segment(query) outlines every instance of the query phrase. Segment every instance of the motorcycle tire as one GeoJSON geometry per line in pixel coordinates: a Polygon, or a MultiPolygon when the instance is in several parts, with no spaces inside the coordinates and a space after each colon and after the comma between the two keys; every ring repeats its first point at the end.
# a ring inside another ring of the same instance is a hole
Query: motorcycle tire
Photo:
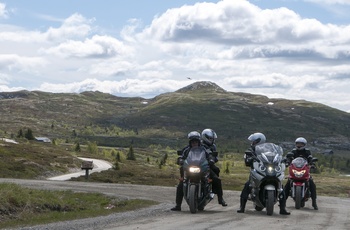
{"type": "Polygon", "coordinates": [[[300,209],[301,208],[302,198],[302,190],[300,189],[303,189],[299,186],[297,186],[295,192],[296,190],[295,197],[295,207],[296,209],[300,209]]]}
{"type": "Polygon", "coordinates": [[[190,185],[189,194],[189,204],[190,212],[194,214],[195,213],[197,212],[198,198],[198,194],[196,185],[190,185]]]}
{"type": "Polygon", "coordinates": [[[268,190],[267,193],[266,205],[266,209],[267,215],[271,216],[273,214],[274,208],[275,198],[274,191],[272,190],[268,190]]]}

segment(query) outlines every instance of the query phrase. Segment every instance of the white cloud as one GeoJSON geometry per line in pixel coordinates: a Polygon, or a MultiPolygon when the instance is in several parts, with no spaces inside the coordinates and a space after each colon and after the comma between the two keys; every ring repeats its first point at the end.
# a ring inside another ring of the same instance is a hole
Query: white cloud
{"type": "Polygon", "coordinates": [[[76,13],[72,15],[63,22],[62,26],[58,28],[54,28],[50,27],[44,34],[46,39],[51,42],[56,41],[56,40],[63,41],[68,38],[74,38],[76,37],[81,38],[86,36],[90,33],[92,29],[90,25],[94,20],[95,19],[88,20],[81,15],[76,13]]]}
{"type": "Polygon", "coordinates": [[[0,18],[7,18],[8,16],[8,11],[6,9],[6,5],[5,4],[0,2],[0,18]]]}
{"type": "Polygon", "coordinates": [[[73,92],[78,93],[86,91],[99,91],[108,93],[121,95],[128,96],[140,96],[148,98],[154,96],[154,91],[158,94],[176,90],[184,86],[189,83],[179,82],[174,80],[156,81],[151,80],[129,79],[118,81],[101,81],[97,79],[87,79],[80,82],[74,82],[66,84],[56,84],[44,83],[36,90],[55,92],[73,92]]]}
{"type": "Polygon", "coordinates": [[[62,43],[55,47],[51,47],[46,50],[47,51],[43,50],[43,52],[60,56],[64,58],[69,57],[88,57],[92,58],[103,57],[111,57],[120,55],[124,55],[128,56],[134,52],[132,48],[125,46],[121,41],[109,36],[105,36],[95,35],[90,39],[88,38],[83,41],[71,40],[65,41],[67,42],[62,43]]]}
{"type": "Polygon", "coordinates": [[[25,57],[14,54],[0,54],[0,70],[6,70],[24,72],[33,72],[34,68],[42,67],[45,63],[46,65],[46,60],[42,58],[38,57],[25,57]]]}
{"type": "Polygon", "coordinates": [[[325,24],[313,18],[304,18],[295,12],[286,8],[268,9],[264,10],[244,0],[223,0],[216,3],[198,3],[170,9],[154,18],[151,24],[143,28],[141,20],[131,19],[121,32],[120,39],[103,32],[96,26],[97,20],[86,18],[77,12],[64,20],[60,26],[37,30],[29,30],[19,27],[0,24],[0,69],[2,73],[0,77],[0,90],[9,85],[8,89],[24,86],[31,90],[36,89],[53,92],[81,92],[85,90],[98,90],[103,92],[126,96],[143,96],[152,97],[162,93],[176,90],[195,81],[205,80],[214,82],[227,90],[262,94],[274,97],[309,100],[350,109],[350,101],[344,98],[349,88],[350,70],[349,62],[350,56],[350,24],[345,25],[325,24]],[[14,82],[23,82],[15,86],[14,82]]]}

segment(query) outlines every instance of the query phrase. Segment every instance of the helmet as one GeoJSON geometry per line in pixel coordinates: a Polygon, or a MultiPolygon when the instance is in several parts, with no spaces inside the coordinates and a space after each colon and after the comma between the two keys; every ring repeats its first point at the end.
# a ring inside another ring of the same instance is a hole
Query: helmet
{"type": "Polygon", "coordinates": [[[265,135],[261,133],[253,133],[255,134],[251,134],[248,138],[248,139],[251,143],[252,147],[253,146],[260,144],[265,143],[266,139],[265,135]]]}
{"type": "Polygon", "coordinates": [[[301,150],[305,148],[307,144],[307,140],[306,139],[302,137],[298,137],[295,141],[296,148],[299,150],[301,150]]]}
{"type": "Polygon", "coordinates": [[[204,129],[201,134],[202,139],[205,144],[209,145],[213,145],[215,141],[216,137],[217,139],[217,134],[211,129],[204,129]]]}
{"type": "Polygon", "coordinates": [[[190,145],[193,140],[197,140],[199,143],[201,140],[201,136],[199,132],[195,131],[192,131],[189,133],[188,134],[189,143],[190,145]]]}

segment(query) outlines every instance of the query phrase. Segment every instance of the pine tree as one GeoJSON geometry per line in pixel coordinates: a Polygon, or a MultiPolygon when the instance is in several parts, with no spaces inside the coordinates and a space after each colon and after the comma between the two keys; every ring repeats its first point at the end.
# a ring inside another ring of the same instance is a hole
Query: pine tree
{"type": "Polygon", "coordinates": [[[132,145],[131,145],[129,149],[128,155],[127,156],[127,160],[136,160],[134,153],[134,151],[132,145]]]}
{"type": "Polygon", "coordinates": [[[120,152],[117,152],[116,156],[116,160],[119,162],[121,162],[120,152]]]}
{"type": "Polygon", "coordinates": [[[227,160],[225,163],[225,168],[224,172],[227,174],[231,173],[230,172],[229,168],[230,166],[230,164],[227,160]]]}
{"type": "Polygon", "coordinates": [[[80,144],[78,141],[75,146],[75,151],[77,152],[81,152],[80,144]]]}
{"type": "Polygon", "coordinates": [[[114,163],[113,168],[115,170],[119,170],[120,168],[118,160],[116,159],[114,163]]]}
{"type": "Polygon", "coordinates": [[[24,135],[23,136],[23,131],[24,130],[20,129],[17,136],[18,138],[22,138],[24,135]]]}
{"type": "Polygon", "coordinates": [[[32,130],[29,128],[28,128],[24,135],[25,138],[29,140],[33,140],[36,138],[34,138],[32,130]]]}

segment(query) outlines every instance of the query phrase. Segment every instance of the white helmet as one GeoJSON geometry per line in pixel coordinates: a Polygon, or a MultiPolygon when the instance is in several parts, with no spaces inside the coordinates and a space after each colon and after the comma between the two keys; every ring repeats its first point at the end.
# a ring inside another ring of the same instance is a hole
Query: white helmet
{"type": "Polygon", "coordinates": [[[306,139],[302,137],[298,137],[295,141],[296,148],[299,150],[301,150],[305,148],[307,144],[307,140],[306,139]]]}
{"type": "Polygon", "coordinates": [[[260,144],[265,143],[266,139],[265,135],[261,133],[253,133],[255,134],[251,134],[248,138],[248,139],[251,143],[252,147],[253,146],[260,144]]]}
{"type": "Polygon", "coordinates": [[[215,141],[216,137],[217,139],[217,134],[211,129],[204,129],[202,132],[201,136],[204,143],[208,145],[213,145],[215,141]]]}

